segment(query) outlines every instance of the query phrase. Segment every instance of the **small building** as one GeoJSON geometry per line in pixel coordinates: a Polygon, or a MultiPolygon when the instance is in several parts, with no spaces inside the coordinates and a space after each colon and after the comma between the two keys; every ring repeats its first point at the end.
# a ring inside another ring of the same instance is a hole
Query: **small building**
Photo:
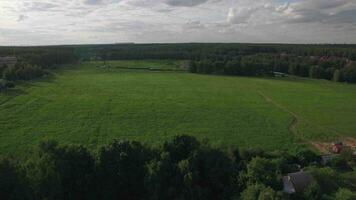
{"type": "Polygon", "coordinates": [[[287,75],[287,74],[280,72],[272,72],[274,77],[286,77],[287,75]]]}
{"type": "Polygon", "coordinates": [[[340,141],[335,141],[337,142],[333,142],[332,145],[332,149],[333,153],[340,154],[343,148],[343,143],[340,141]]]}
{"type": "Polygon", "coordinates": [[[324,154],[326,155],[321,155],[321,163],[322,165],[326,165],[332,160],[339,155],[335,154],[324,154]]]}
{"type": "Polygon", "coordinates": [[[301,172],[290,173],[283,177],[283,190],[285,193],[292,194],[298,192],[302,192],[312,183],[313,179],[312,175],[308,172],[300,171],[301,172]]]}
{"type": "Polygon", "coordinates": [[[9,56],[5,57],[0,57],[0,67],[2,67],[6,65],[9,66],[15,65],[17,62],[17,58],[13,56],[9,56]]]}

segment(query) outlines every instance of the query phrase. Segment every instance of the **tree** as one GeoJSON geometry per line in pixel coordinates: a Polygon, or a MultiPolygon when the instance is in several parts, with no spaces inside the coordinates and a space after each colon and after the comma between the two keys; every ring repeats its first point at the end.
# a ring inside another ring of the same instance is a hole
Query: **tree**
{"type": "Polygon", "coordinates": [[[139,142],[120,141],[116,140],[108,146],[101,148],[99,153],[98,174],[100,178],[101,191],[102,195],[101,199],[140,199],[144,197],[146,193],[144,186],[144,182],[147,171],[145,165],[150,158],[148,152],[139,142]]]}
{"type": "Polygon", "coordinates": [[[4,71],[3,74],[3,78],[10,81],[14,81],[18,79],[16,72],[16,68],[13,66],[9,66],[11,67],[7,67],[4,71]]]}
{"type": "Polygon", "coordinates": [[[350,65],[349,65],[344,68],[343,71],[343,76],[345,80],[346,81],[352,83],[356,83],[356,65],[355,63],[350,65]]]}
{"type": "Polygon", "coordinates": [[[261,184],[252,184],[254,185],[249,185],[241,194],[241,200],[258,200],[259,196],[261,191],[265,189],[265,186],[261,184]]]}
{"type": "Polygon", "coordinates": [[[337,68],[334,72],[332,80],[336,82],[340,82],[341,80],[341,71],[338,69],[337,68]]]}
{"type": "Polygon", "coordinates": [[[163,147],[163,151],[171,153],[170,154],[170,156],[173,162],[177,162],[181,160],[187,159],[194,151],[198,149],[200,145],[198,141],[194,137],[186,135],[181,135],[183,136],[178,136],[174,137],[172,141],[166,142],[164,143],[163,147]]]}
{"type": "Polygon", "coordinates": [[[29,199],[31,198],[30,193],[30,189],[26,186],[28,185],[23,172],[19,169],[18,165],[13,159],[9,158],[0,157],[0,199],[29,199]]]}
{"type": "Polygon", "coordinates": [[[281,187],[281,176],[279,171],[275,163],[271,160],[265,158],[255,157],[248,163],[247,168],[247,176],[251,184],[262,184],[267,185],[275,189],[280,189],[281,187]]]}
{"type": "Polygon", "coordinates": [[[281,200],[283,199],[283,195],[282,194],[275,191],[273,189],[262,184],[252,184],[254,185],[250,185],[242,192],[241,196],[241,200],[281,200]]]}
{"type": "Polygon", "coordinates": [[[344,188],[340,188],[336,193],[335,196],[335,200],[352,200],[356,199],[356,193],[351,191],[348,189],[344,188]]]}
{"type": "Polygon", "coordinates": [[[321,198],[322,194],[323,194],[319,185],[316,181],[314,181],[303,191],[303,195],[301,195],[305,198],[303,199],[310,200],[319,200],[321,198]]]}
{"type": "Polygon", "coordinates": [[[311,78],[315,78],[319,79],[320,78],[324,78],[324,69],[318,66],[312,66],[309,71],[309,77],[311,78]]]}
{"type": "Polygon", "coordinates": [[[237,174],[235,172],[235,166],[232,160],[227,157],[226,154],[221,151],[209,148],[202,148],[193,155],[186,161],[180,162],[178,166],[183,177],[185,181],[186,191],[189,191],[185,197],[185,199],[229,199],[232,195],[234,191],[239,191],[242,189],[233,184],[234,178],[237,174]]]}
{"type": "Polygon", "coordinates": [[[39,151],[36,159],[34,159],[26,166],[30,180],[34,183],[33,186],[35,193],[36,199],[84,199],[95,198],[93,194],[95,192],[94,187],[95,163],[94,159],[88,151],[83,146],[59,146],[55,141],[44,141],[39,146],[39,151]]]}

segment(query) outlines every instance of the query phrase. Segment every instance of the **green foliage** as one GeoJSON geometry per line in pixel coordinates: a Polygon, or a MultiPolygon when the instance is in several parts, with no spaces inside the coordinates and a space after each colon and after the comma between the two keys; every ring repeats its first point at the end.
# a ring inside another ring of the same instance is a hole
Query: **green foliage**
{"type": "Polygon", "coordinates": [[[309,200],[317,200],[321,199],[323,192],[322,194],[322,190],[319,185],[318,182],[314,181],[303,191],[302,197],[303,195],[304,199],[309,200]]]}
{"type": "Polygon", "coordinates": [[[312,78],[323,78],[324,76],[325,71],[324,70],[322,67],[318,66],[312,66],[310,69],[309,73],[309,77],[312,78]]]}
{"type": "Polygon", "coordinates": [[[276,191],[269,187],[267,187],[261,184],[252,184],[254,185],[250,185],[242,192],[241,196],[241,200],[280,200],[284,199],[282,194],[276,191]]]}
{"type": "Polygon", "coordinates": [[[341,75],[341,71],[337,69],[334,71],[334,72],[332,80],[336,82],[340,82],[342,80],[341,77],[342,79],[341,75]]]}
{"type": "Polygon", "coordinates": [[[276,163],[269,159],[257,157],[255,157],[248,163],[247,168],[247,176],[250,184],[260,184],[267,185],[275,189],[280,189],[281,187],[281,175],[276,163]]]}
{"type": "Polygon", "coordinates": [[[182,135],[184,136],[180,136],[174,137],[173,141],[167,142],[164,144],[163,149],[164,151],[169,153],[172,160],[175,162],[186,159],[190,156],[191,152],[192,153],[197,149],[199,148],[199,142],[194,137],[190,136],[182,135]]]}
{"type": "Polygon", "coordinates": [[[312,168],[311,170],[312,174],[316,181],[319,185],[322,193],[325,194],[329,194],[336,190],[340,184],[341,179],[340,178],[336,171],[331,168],[327,167],[323,167],[325,168],[312,168]]]}
{"type": "Polygon", "coordinates": [[[115,141],[108,146],[101,148],[98,156],[99,158],[98,171],[100,179],[100,189],[102,194],[101,199],[141,199],[145,196],[144,179],[146,172],[145,164],[150,158],[148,153],[141,144],[137,142],[121,141],[115,141]]]}
{"type": "Polygon", "coordinates": [[[0,199],[6,200],[9,199],[9,200],[14,199],[30,199],[31,197],[29,188],[27,186],[27,181],[24,177],[24,174],[14,159],[10,158],[8,158],[0,157],[0,199]]]}
{"type": "Polygon", "coordinates": [[[33,183],[33,189],[35,192],[36,199],[87,199],[92,198],[93,191],[95,166],[94,159],[87,149],[81,146],[75,146],[61,147],[55,142],[50,141],[46,142],[42,142],[39,146],[38,157],[27,164],[28,177],[33,183]]]}
{"type": "MultiPolygon", "coordinates": [[[[325,199],[329,198],[342,199],[349,199],[354,197],[354,193],[349,190],[350,186],[345,184],[333,181],[337,172],[327,168],[311,168],[316,181],[311,184],[304,192],[291,195],[283,194],[281,186],[282,181],[278,169],[279,160],[287,160],[292,155],[285,153],[265,152],[265,158],[255,157],[249,161],[241,159],[231,158],[227,152],[212,147],[207,143],[202,144],[193,137],[184,135],[174,137],[171,141],[163,143],[160,147],[152,147],[144,146],[138,142],[116,140],[109,144],[104,146],[96,153],[90,152],[84,146],[70,146],[60,145],[56,142],[50,141],[41,142],[32,155],[28,157],[26,162],[18,163],[14,159],[6,158],[0,158],[0,199],[105,199],[109,200],[114,199],[205,199],[209,200],[224,199],[259,200],[306,199],[325,199]],[[238,166],[242,161],[246,162],[247,167],[239,168],[238,166]],[[177,151],[184,151],[178,155],[177,151]],[[344,188],[338,190],[338,186],[344,188]],[[171,153],[175,154],[171,158],[171,153]]],[[[291,160],[289,164],[295,164],[291,160]]]]}
{"type": "Polygon", "coordinates": [[[4,79],[0,79],[0,91],[3,91],[9,88],[11,88],[15,87],[14,83],[12,81],[8,81],[4,79]]]}
{"type": "Polygon", "coordinates": [[[341,188],[336,192],[335,196],[335,200],[352,200],[356,199],[356,193],[349,190],[350,189],[341,188]]]}
{"type": "Polygon", "coordinates": [[[356,63],[352,63],[354,64],[351,64],[347,66],[343,69],[343,76],[345,80],[346,81],[352,83],[356,83],[356,63]]]}
{"type": "Polygon", "coordinates": [[[3,77],[7,80],[11,81],[22,80],[31,80],[42,76],[46,73],[41,68],[37,66],[33,66],[26,64],[18,64],[15,66],[11,66],[5,69],[5,70],[3,73],[3,77]]]}

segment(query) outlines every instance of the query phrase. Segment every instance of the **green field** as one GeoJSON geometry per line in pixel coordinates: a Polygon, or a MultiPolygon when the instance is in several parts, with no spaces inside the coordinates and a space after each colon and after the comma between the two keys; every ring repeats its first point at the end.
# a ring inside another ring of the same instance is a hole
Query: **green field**
{"type": "Polygon", "coordinates": [[[109,63],[111,67],[102,67],[100,63],[86,63],[75,66],[69,66],[64,69],[54,72],[54,77],[20,84],[17,88],[0,95],[0,153],[22,153],[27,152],[40,141],[46,139],[54,139],[63,144],[83,144],[93,149],[116,138],[138,140],[146,143],[157,144],[178,134],[189,134],[201,139],[208,138],[212,144],[226,147],[231,145],[245,147],[259,147],[267,149],[288,149],[308,141],[326,141],[342,136],[356,137],[356,85],[339,84],[327,81],[296,78],[252,78],[200,75],[181,72],[154,72],[146,70],[127,70],[117,69],[112,66],[154,66],[168,69],[171,62],[174,69],[181,65],[172,61],[117,61],[109,63]]]}

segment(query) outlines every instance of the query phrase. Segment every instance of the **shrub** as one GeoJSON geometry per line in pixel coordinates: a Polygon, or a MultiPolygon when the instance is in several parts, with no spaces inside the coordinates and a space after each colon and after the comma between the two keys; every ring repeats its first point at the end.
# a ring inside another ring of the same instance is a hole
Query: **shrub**
{"type": "Polygon", "coordinates": [[[99,154],[98,173],[100,180],[102,199],[140,199],[145,196],[144,179],[147,173],[145,165],[149,160],[149,156],[146,149],[138,142],[120,141],[117,140],[108,146],[101,148],[99,154]]]}
{"type": "Polygon", "coordinates": [[[355,63],[350,65],[349,65],[344,68],[343,71],[343,76],[345,80],[346,81],[351,83],[355,83],[356,81],[356,65],[355,63]]]}
{"type": "Polygon", "coordinates": [[[30,191],[28,187],[26,187],[27,183],[23,173],[19,168],[18,165],[13,159],[9,158],[4,158],[0,157],[0,199],[29,199],[30,197],[30,191]]]}
{"type": "Polygon", "coordinates": [[[249,180],[249,183],[254,184],[263,184],[271,187],[275,189],[280,189],[281,187],[281,178],[280,173],[275,163],[271,160],[265,158],[255,157],[248,163],[247,168],[247,176],[249,180]]]}
{"type": "Polygon", "coordinates": [[[95,164],[94,159],[87,150],[87,149],[81,146],[60,146],[55,142],[51,141],[47,141],[40,144],[37,157],[30,162],[27,166],[28,176],[33,184],[33,188],[35,192],[35,197],[38,199],[87,199],[92,196],[94,180],[94,172],[95,164]]]}
{"type": "Polygon", "coordinates": [[[335,200],[352,200],[356,199],[356,193],[349,190],[350,189],[341,188],[336,192],[335,196],[335,200]]]}

